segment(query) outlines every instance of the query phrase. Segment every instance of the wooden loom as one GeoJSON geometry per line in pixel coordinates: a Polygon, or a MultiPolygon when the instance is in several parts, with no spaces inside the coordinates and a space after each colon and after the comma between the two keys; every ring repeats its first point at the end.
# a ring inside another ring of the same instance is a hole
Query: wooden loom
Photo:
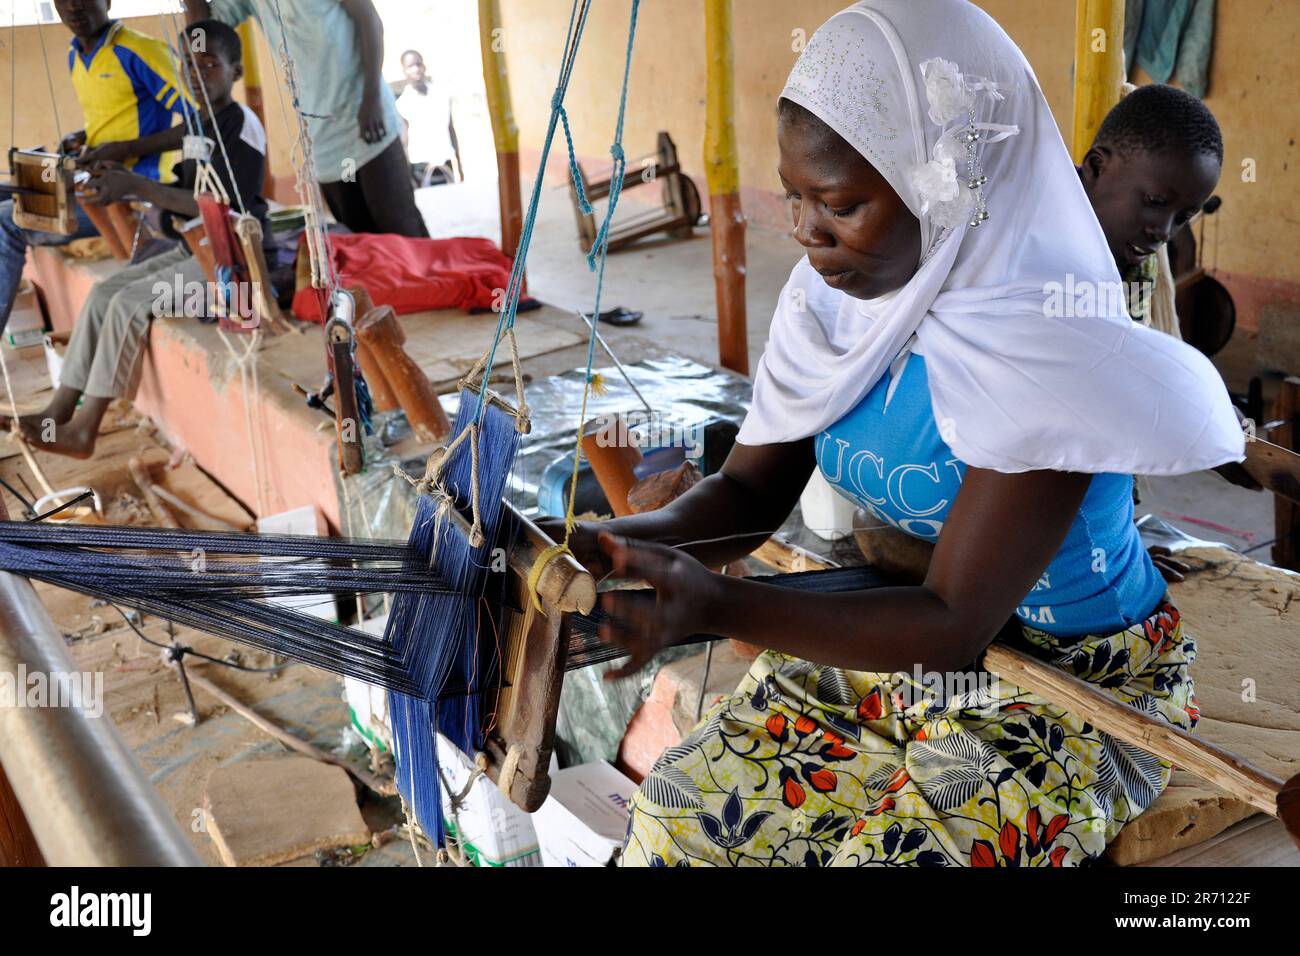
{"type": "Polygon", "coordinates": [[[520,533],[508,559],[508,593],[516,607],[504,610],[502,622],[502,689],[495,702],[495,718],[480,762],[503,794],[528,813],[535,812],[545,800],[550,788],[549,770],[570,634],[569,614],[590,612],[596,603],[596,583],[590,574],[568,553],[549,560],[537,583],[543,610],[536,610],[528,586],[529,573],[539,554],[552,544],[544,532],[506,502],[507,517],[515,521],[520,533]]]}
{"type": "MultiPolygon", "coordinates": [[[[512,591],[523,611],[507,613],[503,682],[507,685],[499,700],[496,727],[479,762],[504,795],[529,813],[538,809],[551,786],[548,773],[570,633],[567,615],[589,611],[596,597],[594,580],[567,554],[549,563],[539,585],[544,611],[535,613],[526,588],[527,574],[539,551],[551,542],[535,524],[513,512],[523,531],[509,561],[512,591]]],[[[1055,705],[1083,716],[1103,731],[1214,784],[1262,812],[1279,818],[1300,847],[1300,774],[1286,782],[1263,771],[1242,758],[1116,700],[1090,684],[998,640],[988,647],[982,659],[983,668],[1055,705]]],[[[779,554],[791,547],[775,537],[762,544],[763,562],[778,567],[817,565],[793,552],[785,562],[779,554]]]]}
{"type": "MultiPolygon", "coordinates": [[[[621,188],[625,190],[657,182],[661,183],[661,208],[643,213],[621,222],[610,229],[607,246],[609,252],[616,251],[644,238],[662,232],[676,238],[688,238],[701,215],[701,200],[696,186],[681,170],[675,143],[666,131],[658,133],[657,151],[652,158],[626,171],[623,176],[621,188]]],[[[571,177],[569,188],[575,211],[581,248],[589,253],[596,242],[599,232],[594,212],[583,213],[575,182],[571,177]]],[[[580,164],[574,163],[588,201],[609,198],[612,182],[609,178],[593,181],[588,179],[580,164]]]]}
{"type": "MultiPolygon", "coordinates": [[[[535,605],[529,579],[539,555],[555,544],[536,524],[521,514],[508,500],[503,500],[503,520],[517,531],[507,559],[505,594],[509,602],[494,619],[502,649],[499,688],[493,703],[485,701],[484,710],[491,713],[486,743],[474,761],[506,796],[528,813],[535,812],[545,800],[550,788],[549,770],[570,634],[569,614],[590,612],[596,604],[596,580],[568,553],[553,554],[538,575],[536,591],[541,610],[535,605]]],[[[468,541],[474,536],[469,521],[453,507],[446,514],[468,541]]],[[[493,390],[483,387],[489,402],[516,415],[516,410],[493,390]]],[[[429,459],[429,472],[446,450],[439,447],[429,459]]],[[[460,384],[472,392],[479,389],[467,379],[460,384]]]]}
{"type": "Polygon", "coordinates": [[[22,150],[12,147],[9,152],[9,162],[15,188],[13,217],[15,224],[22,228],[64,235],[73,235],[76,229],[74,186],[75,162],[72,158],[38,150],[22,150]]]}
{"type": "MultiPolygon", "coordinates": [[[[239,240],[239,250],[242,254],[254,291],[253,306],[260,323],[264,319],[272,335],[291,328],[277,302],[268,292],[272,287],[270,271],[265,259],[260,229],[253,230],[242,226],[241,218],[232,211],[230,215],[235,219],[235,233],[239,240]]],[[[215,284],[217,280],[215,252],[201,216],[184,222],[179,216],[172,216],[173,225],[199,263],[208,282],[215,284]]]]}

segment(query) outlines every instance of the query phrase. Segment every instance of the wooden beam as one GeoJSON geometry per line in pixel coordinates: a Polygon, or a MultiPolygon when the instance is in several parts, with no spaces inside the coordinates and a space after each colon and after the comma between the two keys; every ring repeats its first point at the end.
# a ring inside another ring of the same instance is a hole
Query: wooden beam
{"type": "Polygon", "coordinates": [[[704,156],[710,196],[710,221],[712,232],[719,343],[719,361],[723,367],[748,375],[749,369],[745,291],[745,221],[739,196],[739,163],[734,121],[734,69],[732,0],[705,0],[705,29],[707,65],[707,105],[704,156]]]}
{"type": "Polygon", "coordinates": [[[1124,0],[1077,0],[1074,72],[1072,155],[1075,162],[1080,163],[1087,152],[1106,113],[1119,101],[1124,80],[1124,0]]]}
{"type": "MultiPolygon", "coordinates": [[[[238,33],[242,44],[243,54],[245,97],[246,104],[260,120],[264,129],[268,129],[266,120],[258,51],[253,24],[253,20],[249,18],[244,20],[238,27],[238,33]]],[[[270,151],[268,147],[264,162],[263,189],[263,196],[272,196],[274,179],[270,162],[270,151]]]]}
{"type": "Polygon", "coordinates": [[[1232,753],[1195,737],[1190,733],[1121,702],[1104,691],[1052,665],[998,642],[987,647],[983,659],[984,667],[1014,685],[1038,695],[1052,704],[1084,717],[1099,729],[1172,763],[1221,788],[1231,795],[1272,816],[1279,816],[1279,794],[1285,783],[1232,753]]]}
{"type": "Polygon", "coordinates": [[[480,42],[486,92],[497,156],[502,252],[513,258],[517,251],[522,232],[522,209],[520,185],[518,128],[514,119],[504,51],[504,37],[499,0],[479,0],[479,20],[480,42]]]}

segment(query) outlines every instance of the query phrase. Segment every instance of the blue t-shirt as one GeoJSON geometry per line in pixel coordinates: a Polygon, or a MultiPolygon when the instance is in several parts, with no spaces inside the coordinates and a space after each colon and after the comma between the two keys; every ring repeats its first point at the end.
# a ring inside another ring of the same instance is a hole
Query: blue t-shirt
{"type": "MultiPolygon", "coordinates": [[[[914,537],[935,542],[967,469],[942,438],[933,412],[924,359],[921,355],[904,353],[857,406],[816,438],[818,468],[836,489],[881,520],[914,537]]],[[[1094,475],[1078,514],[1057,554],[1016,612],[1025,624],[1059,636],[1115,633],[1150,616],[1165,593],[1165,583],[1143,547],[1133,520],[1132,477],[1105,473],[1094,475]]]]}

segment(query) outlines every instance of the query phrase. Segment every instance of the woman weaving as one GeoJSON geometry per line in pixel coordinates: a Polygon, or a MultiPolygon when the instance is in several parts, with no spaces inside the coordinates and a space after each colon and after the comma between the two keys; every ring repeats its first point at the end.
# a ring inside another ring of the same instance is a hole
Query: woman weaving
{"type": "Polygon", "coordinates": [[[605,596],[615,622],[602,635],[629,648],[628,674],[684,634],[711,633],[766,647],[733,695],[716,705],[683,744],[664,753],[636,796],[623,860],[626,865],[1076,865],[1097,858],[1123,825],[1147,807],[1167,784],[1170,766],[1097,732],[1088,722],[984,673],[958,691],[937,694],[922,673],[961,677],[1014,614],[1025,640],[1054,663],[1124,701],[1187,729],[1197,720],[1188,667],[1195,649],[1132,525],[1131,473],[1177,474],[1242,459],[1243,438],[1221,381],[1208,361],[1180,342],[1134,325],[1124,312],[1114,262],[1028,62],[993,20],[965,0],[866,0],[836,15],[817,32],[793,69],[779,103],[779,172],[792,204],[795,238],[806,251],[781,294],[749,413],[726,467],[663,510],[574,529],[574,552],[597,573],[644,579],[657,589],[653,602],[628,591],[605,596]],[[806,596],[708,571],[749,552],[788,516],[813,470],[911,536],[938,542],[923,585],[806,596]],[[1048,305],[1049,292],[1072,281],[1074,290],[1065,310],[1048,305]]]}

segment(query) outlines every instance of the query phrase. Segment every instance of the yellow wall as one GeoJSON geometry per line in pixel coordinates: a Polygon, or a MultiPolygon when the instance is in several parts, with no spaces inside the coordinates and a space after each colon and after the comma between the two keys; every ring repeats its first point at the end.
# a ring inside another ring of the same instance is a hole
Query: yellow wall
{"type": "MultiPolygon", "coordinates": [[[[1294,51],[1300,43],[1300,11],[1288,0],[1235,0],[1218,4],[1210,89],[1207,101],[1223,128],[1226,154],[1220,192],[1218,267],[1226,272],[1287,283],[1278,295],[1300,299],[1300,255],[1300,156],[1294,143],[1300,126],[1300,97],[1295,96],[1294,51]],[[1242,160],[1256,160],[1257,183],[1241,182],[1242,160]]],[[[695,0],[653,0],[642,4],[625,142],[630,157],[649,150],[660,127],[672,132],[687,171],[701,181],[705,97],[702,5],[695,0]]],[[[821,22],[846,4],[844,0],[736,0],[737,133],[740,145],[742,185],[749,214],[768,219],[776,210],[775,102],[796,54],[793,48],[796,29],[809,36],[821,22]]],[[[524,151],[541,147],[570,0],[502,0],[506,48],[524,151]]],[[[628,3],[603,0],[593,10],[567,101],[578,151],[585,158],[606,156],[613,129],[627,25],[628,3]]],[[[979,0],[1026,52],[1061,127],[1068,129],[1070,121],[1074,0],[979,0]]],[[[1207,230],[1206,265],[1211,265],[1214,225],[1207,230]]]]}
{"type": "MultiPolygon", "coordinates": [[[[1223,127],[1226,151],[1216,260],[1237,297],[1300,299],[1300,157],[1295,142],[1300,125],[1300,97],[1294,96],[1294,50],[1300,46],[1300,12],[1291,0],[1237,0],[1219,4],[1208,103],[1223,127]],[[1242,161],[1255,160],[1256,182],[1242,182],[1242,161]],[[1248,279],[1267,284],[1263,292],[1249,292],[1240,284],[1248,279]]],[[[747,212],[765,220],[781,216],[775,173],[775,102],[795,55],[796,30],[807,37],[846,0],[736,0],[737,131],[747,212]]],[[[672,132],[687,171],[703,183],[702,143],[705,95],[702,5],[696,0],[647,0],[642,4],[625,139],[629,157],[649,150],[660,127],[672,132]]],[[[544,132],[571,0],[502,0],[506,48],[515,108],[525,152],[537,154],[544,132]]],[[[599,0],[593,10],[567,101],[579,152],[584,159],[607,163],[616,110],[627,24],[627,0],[599,0]]],[[[1023,49],[1033,65],[1059,123],[1069,127],[1074,0],[980,0],[1023,49]]],[[[60,117],[65,131],[80,127],[80,110],[66,77],[67,31],[57,24],[17,29],[17,141],[23,146],[55,142],[55,127],[37,34],[49,53],[60,117]]],[[[274,84],[264,92],[274,174],[291,179],[288,156],[290,140],[274,84]]],[[[394,20],[388,32],[389,53],[400,46],[434,42],[435,21],[424,28],[394,20]]],[[[278,60],[258,41],[264,83],[280,75],[278,60]]],[[[157,17],[128,20],[131,27],[155,36],[161,33],[157,17]]],[[[0,106],[0,142],[9,145],[9,95],[0,106]]],[[[0,89],[9,92],[9,50],[0,57],[0,89]]],[[[1213,263],[1215,228],[1207,229],[1206,265],[1213,263]]],[[[378,7],[391,20],[390,0],[378,7]]]]}

